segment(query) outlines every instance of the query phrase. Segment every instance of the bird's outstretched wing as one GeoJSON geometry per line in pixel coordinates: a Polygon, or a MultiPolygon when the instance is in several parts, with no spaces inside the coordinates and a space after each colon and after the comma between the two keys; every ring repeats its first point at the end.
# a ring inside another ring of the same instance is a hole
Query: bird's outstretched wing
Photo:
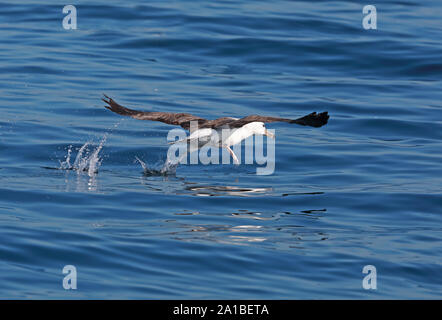
{"type": "Polygon", "coordinates": [[[208,120],[201,124],[201,128],[211,128],[215,129],[226,125],[232,128],[238,128],[252,122],[262,122],[266,123],[275,122],[282,122],[293,123],[305,126],[320,127],[327,124],[329,117],[328,112],[324,112],[320,113],[313,112],[303,117],[296,119],[291,119],[275,117],[255,115],[250,115],[240,119],[226,118],[221,118],[213,120],[208,120]]]}
{"type": "Polygon", "coordinates": [[[282,122],[293,123],[306,126],[319,127],[327,124],[329,117],[328,112],[319,113],[314,112],[298,119],[292,119],[264,116],[256,115],[252,115],[239,119],[224,117],[212,120],[208,120],[191,114],[185,113],[155,112],[133,110],[122,106],[117,103],[111,98],[106,95],[105,94],[103,100],[107,105],[104,107],[118,114],[131,117],[136,119],[143,120],[159,121],[167,124],[178,125],[187,130],[191,130],[191,122],[197,123],[199,128],[211,128],[216,129],[227,125],[231,128],[238,128],[243,126],[248,123],[255,122],[282,122]]]}
{"type": "MultiPolygon", "coordinates": [[[[275,122],[284,122],[297,124],[305,126],[320,127],[327,124],[329,117],[328,112],[319,113],[314,112],[307,115],[297,119],[292,119],[273,117],[256,115],[252,115],[236,120],[228,122],[229,127],[234,128],[242,127],[246,124],[253,122],[262,122],[266,123],[275,122]]],[[[203,127],[212,121],[209,121],[202,125],[203,127]]]]}
{"type": "Polygon", "coordinates": [[[190,130],[190,125],[191,121],[198,122],[198,127],[209,120],[190,114],[186,113],[155,112],[140,111],[127,108],[118,104],[111,98],[106,95],[101,99],[108,105],[105,105],[106,108],[118,114],[131,117],[136,119],[143,120],[159,121],[168,124],[174,125],[178,125],[187,130],[190,130]]]}

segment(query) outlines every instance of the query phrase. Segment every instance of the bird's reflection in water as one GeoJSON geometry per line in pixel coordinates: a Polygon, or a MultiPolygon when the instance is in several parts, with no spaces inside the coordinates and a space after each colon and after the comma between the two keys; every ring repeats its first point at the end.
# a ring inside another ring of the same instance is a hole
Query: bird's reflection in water
{"type": "Polygon", "coordinates": [[[174,213],[177,219],[170,219],[165,221],[164,228],[174,228],[173,232],[167,234],[176,240],[194,242],[207,241],[228,244],[249,245],[253,244],[276,249],[303,248],[307,242],[328,240],[329,236],[328,233],[312,224],[312,219],[319,219],[326,214],[326,209],[312,209],[296,212],[298,213],[284,212],[280,212],[272,213],[241,210],[231,213],[204,213],[196,211],[186,211],[174,213]],[[215,224],[205,223],[198,223],[204,220],[209,222],[215,220],[215,224]],[[242,223],[243,219],[250,219],[249,223],[242,223]],[[194,224],[190,221],[196,221],[197,217],[191,216],[198,216],[198,222],[194,224]],[[223,221],[220,225],[219,221],[223,221]]]}
{"type": "Polygon", "coordinates": [[[198,196],[221,196],[225,195],[236,196],[245,196],[243,197],[258,195],[265,195],[271,193],[273,190],[273,188],[252,188],[231,186],[227,186],[213,185],[215,186],[207,185],[187,185],[185,188],[186,191],[190,191],[193,195],[198,196]]]}
{"type": "MultiPolygon", "coordinates": [[[[327,211],[323,208],[306,208],[296,211],[280,211],[274,212],[240,209],[228,212],[213,212],[189,210],[184,210],[174,213],[175,218],[160,221],[157,230],[165,230],[161,234],[179,241],[194,242],[212,242],[235,245],[256,245],[268,248],[289,250],[293,248],[303,248],[307,242],[328,240],[329,235],[314,222],[324,216],[327,211]]],[[[270,187],[255,187],[223,185],[213,185],[205,183],[190,182],[183,178],[171,177],[151,177],[142,176],[142,183],[152,191],[182,195],[189,195],[202,197],[228,196],[251,197],[275,196],[279,197],[323,194],[323,192],[278,194],[270,187]]]]}
{"type": "Polygon", "coordinates": [[[202,197],[225,196],[234,196],[245,197],[269,195],[273,195],[274,189],[271,187],[263,187],[255,188],[239,186],[217,185],[212,185],[203,183],[199,183],[187,181],[183,178],[175,177],[163,177],[141,176],[141,183],[152,191],[160,192],[168,194],[185,195],[190,195],[202,197]]]}

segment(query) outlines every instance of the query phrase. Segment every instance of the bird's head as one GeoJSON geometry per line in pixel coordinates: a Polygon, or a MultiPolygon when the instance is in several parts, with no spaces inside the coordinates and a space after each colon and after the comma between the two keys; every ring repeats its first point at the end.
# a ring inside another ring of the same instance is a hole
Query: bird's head
{"type": "Polygon", "coordinates": [[[265,135],[270,138],[275,138],[275,135],[267,130],[264,123],[262,122],[252,122],[244,126],[247,127],[247,130],[250,130],[253,134],[258,135],[265,135]]]}

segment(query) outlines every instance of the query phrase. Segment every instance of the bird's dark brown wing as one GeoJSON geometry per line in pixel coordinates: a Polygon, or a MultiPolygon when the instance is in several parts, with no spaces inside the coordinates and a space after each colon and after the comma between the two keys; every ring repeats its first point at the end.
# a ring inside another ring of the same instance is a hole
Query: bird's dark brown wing
{"type": "Polygon", "coordinates": [[[226,125],[232,128],[238,128],[252,122],[263,122],[267,123],[272,122],[281,122],[294,123],[305,126],[320,127],[328,123],[329,116],[327,112],[318,113],[314,112],[298,119],[291,119],[256,115],[252,115],[239,119],[225,117],[212,120],[208,120],[191,114],[185,113],[156,112],[140,111],[127,108],[120,105],[111,98],[106,95],[105,94],[103,100],[107,105],[104,106],[110,110],[121,115],[128,116],[136,119],[143,120],[159,121],[167,124],[178,125],[187,130],[191,130],[191,122],[197,123],[198,128],[211,128],[215,129],[226,125]]]}
{"type": "Polygon", "coordinates": [[[198,126],[200,126],[209,120],[203,118],[186,113],[155,112],[138,111],[124,107],[115,102],[114,100],[106,95],[103,96],[106,97],[101,99],[108,105],[105,105],[106,108],[118,114],[131,117],[136,119],[143,120],[159,121],[168,124],[174,125],[178,125],[187,130],[190,130],[190,124],[194,121],[198,123],[198,126]]]}
{"type": "Polygon", "coordinates": [[[252,115],[236,120],[229,119],[231,120],[229,122],[228,120],[217,122],[222,119],[210,120],[202,124],[203,127],[209,127],[216,128],[226,124],[232,128],[238,128],[252,122],[262,122],[266,123],[275,122],[282,122],[293,123],[306,126],[320,127],[327,124],[329,117],[328,112],[324,112],[320,113],[313,112],[303,117],[296,119],[292,119],[273,117],[256,115],[252,115]]]}

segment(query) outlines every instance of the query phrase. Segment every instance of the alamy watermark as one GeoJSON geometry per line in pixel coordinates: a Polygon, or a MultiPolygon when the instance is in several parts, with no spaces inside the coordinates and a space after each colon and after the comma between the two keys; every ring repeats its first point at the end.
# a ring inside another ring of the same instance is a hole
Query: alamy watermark
{"type": "Polygon", "coordinates": [[[66,5],[65,7],[64,5],[62,12],[67,15],[63,18],[62,25],[65,30],[69,30],[71,29],[76,30],[77,28],[77,10],[75,6],[73,5],[66,5]]]}
{"type": "Polygon", "coordinates": [[[364,16],[362,21],[362,25],[365,30],[373,29],[376,30],[377,28],[377,11],[375,6],[373,5],[368,5],[364,6],[362,11],[365,16],[364,16]]]}
{"type": "Polygon", "coordinates": [[[75,266],[71,265],[65,265],[62,271],[63,274],[67,274],[63,279],[63,280],[62,284],[64,289],[69,290],[76,290],[77,288],[77,271],[75,266]]]}
{"type": "MultiPolygon", "coordinates": [[[[362,21],[362,25],[364,29],[368,30],[372,29],[377,30],[377,11],[376,6],[372,5],[365,5],[362,10],[364,16],[362,21]]],[[[77,8],[73,5],[64,5],[62,12],[67,15],[63,18],[62,25],[65,30],[77,30],[77,8]]]]}
{"type": "Polygon", "coordinates": [[[362,287],[366,290],[376,290],[377,288],[377,271],[375,266],[371,265],[365,265],[363,268],[362,272],[363,274],[367,274],[363,279],[362,283],[362,287]]]}

